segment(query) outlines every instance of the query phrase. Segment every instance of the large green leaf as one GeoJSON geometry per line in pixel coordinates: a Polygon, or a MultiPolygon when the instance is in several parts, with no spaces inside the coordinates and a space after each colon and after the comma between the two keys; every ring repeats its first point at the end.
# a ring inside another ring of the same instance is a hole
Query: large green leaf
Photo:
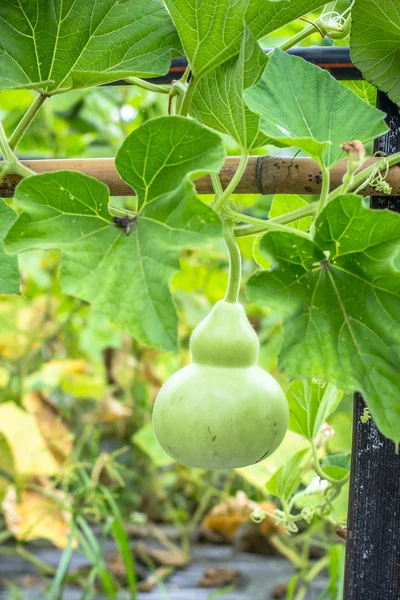
{"type": "Polygon", "coordinates": [[[159,118],[147,122],[126,138],[119,151],[116,158],[116,166],[122,178],[134,188],[138,197],[138,212],[141,213],[145,206],[171,193],[181,193],[184,198],[187,187],[188,179],[195,179],[213,170],[213,165],[222,166],[221,160],[224,154],[222,140],[219,136],[208,129],[183,117],[176,116],[159,118]]]}
{"type": "Polygon", "coordinates": [[[240,52],[238,56],[229,60],[219,67],[206,74],[200,81],[196,87],[192,102],[191,110],[206,125],[224,133],[232,136],[242,149],[250,151],[267,143],[269,139],[259,133],[259,116],[251,112],[244,103],[243,96],[243,90],[254,85],[260,78],[264,69],[267,58],[250,31],[246,28],[244,33],[240,52]]]}
{"type": "Polygon", "coordinates": [[[343,82],[344,85],[362,99],[369,104],[376,107],[377,92],[376,87],[364,80],[357,80],[353,81],[347,81],[343,82]]]}
{"type": "Polygon", "coordinates": [[[0,199],[0,294],[19,294],[20,277],[18,267],[18,263],[16,257],[12,257],[5,254],[3,247],[3,240],[8,230],[17,219],[17,214],[6,204],[4,200],[0,199]]]}
{"type": "Polygon", "coordinates": [[[361,71],[365,79],[386,93],[392,101],[400,105],[400,3],[396,0],[355,0],[352,9],[352,23],[350,44],[352,61],[361,71]]]}
{"type": "Polygon", "coordinates": [[[90,0],[66,0],[54,3],[47,0],[31,0],[27,3],[16,0],[4,0],[0,5],[0,89],[34,86],[34,82],[54,81],[49,85],[39,83],[38,87],[52,91],[56,89],[92,85],[131,76],[149,76],[163,74],[169,70],[171,50],[179,48],[179,41],[171,20],[161,0],[127,0],[120,2],[113,0],[96,1],[90,0]]]}
{"type": "MultiPolygon", "coordinates": [[[[179,268],[179,253],[182,248],[210,242],[221,235],[221,223],[216,213],[197,199],[182,149],[179,144],[171,149],[169,160],[180,167],[180,176],[169,170],[164,151],[177,131],[181,131],[183,143],[190,139],[204,171],[217,173],[223,164],[225,153],[220,137],[191,120],[175,117],[166,117],[148,122],[133,132],[121,150],[118,158],[128,160],[130,148],[136,148],[135,139],[147,139],[149,144],[154,144],[154,136],[148,134],[154,129],[158,133],[157,147],[147,146],[148,163],[146,169],[148,178],[147,201],[143,201],[142,190],[138,187],[141,210],[128,236],[125,229],[115,226],[108,210],[108,191],[106,186],[94,179],[75,172],[64,171],[33,176],[22,181],[16,189],[15,201],[24,211],[9,232],[6,244],[7,250],[14,253],[33,248],[60,249],[62,254],[61,284],[64,292],[88,301],[120,327],[128,331],[145,344],[164,350],[175,350],[177,343],[177,317],[169,289],[169,280],[179,268]],[[159,193],[159,176],[164,182],[164,194],[159,193]]],[[[132,157],[132,172],[136,167],[132,157]]]]}
{"type": "Polygon", "coordinates": [[[244,16],[249,0],[165,0],[180,37],[183,48],[192,70],[193,74],[197,79],[208,71],[215,68],[239,52],[244,28],[244,16]]]}
{"type": "Polygon", "coordinates": [[[169,0],[165,0],[179,34],[186,55],[189,61],[194,76],[198,79],[208,71],[212,70],[239,53],[242,39],[245,19],[255,37],[259,39],[290,22],[321,6],[326,3],[320,0],[169,0]]]}
{"type": "Polygon", "coordinates": [[[273,307],[284,314],[284,339],[279,361],[283,371],[293,379],[315,378],[329,381],[344,391],[360,391],[366,400],[373,417],[382,433],[395,441],[400,441],[400,404],[399,399],[400,377],[400,330],[398,314],[400,295],[400,215],[387,211],[375,211],[364,208],[362,198],[352,195],[345,195],[332,200],[317,219],[314,240],[301,237],[297,233],[271,232],[262,237],[260,249],[268,257],[273,257],[275,268],[269,272],[260,272],[251,278],[248,285],[248,294],[251,301],[273,307]]]}
{"type": "Polygon", "coordinates": [[[277,49],[273,53],[258,84],[243,93],[249,108],[261,116],[260,129],[266,135],[287,146],[296,146],[309,154],[326,167],[330,167],[345,156],[340,144],[347,141],[360,140],[365,143],[388,131],[384,121],[384,114],[366,103],[325,71],[299,58],[287,54],[277,49]]]}
{"type": "MultiPolygon", "coordinates": [[[[275,194],[273,200],[269,214],[269,218],[274,218],[301,208],[308,206],[308,203],[300,196],[296,194],[275,194]]],[[[314,217],[304,217],[286,225],[292,228],[304,231],[309,231],[311,225],[314,217]]]]}
{"type": "Polygon", "coordinates": [[[315,0],[250,0],[246,15],[246,20],[253,34],[259,39],[267,35],[300,17],[304,16],[308,13],[315,10],[324,5],[327,1],[315,0]]]}
{"type": "Polygon", "coordinates": [[[293,382],[286,393],[290,413],[289,428],[293,431],[302,435],[311,442],[315,440],[325,420],[335,411],[341,400],[343,393],[332,384],[321,386],[319,382],[313,382],[309,380],[293,382]]]}

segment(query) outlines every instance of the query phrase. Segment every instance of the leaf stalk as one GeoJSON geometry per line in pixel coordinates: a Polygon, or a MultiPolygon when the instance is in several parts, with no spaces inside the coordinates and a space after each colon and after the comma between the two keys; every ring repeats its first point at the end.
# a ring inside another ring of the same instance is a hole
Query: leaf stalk
{"type": "Polygon", "coordinates": [[[169,94],[171,86],[167,85],[159,85],[153,84],[142,79],[137,77],[126,77],[125,81],[148,91],[163,94],[169,94]]]}
{"type": "MultiPolygon", "coordinates": [[[[241,237],[245,236],[261,234],[269,230],[289,231],[293,232],[293,229],[284,226],[287,224],[308,216],[313,216],[316,214],[319,202],[314,202],[309,204],[309,205],[271,219],[266,220],[246,215],[233,211],[230,209],[225,209],[225,213],[238,221],[248,223],[250,225],[240,226],[235,229],[235,233],[236,237],[241,237]]],[[[299,231],[296,232],[305,237],[309,237],[308,233],[299,231]]]]}
{"type": "Polygon", "coordinates": [[[13,152],[20,141],[34,119],[43,104],[48,97],[48,95],[43,93],[39,93],[18,124],[11,136],[8,142],[10,148],[13,152]]]}

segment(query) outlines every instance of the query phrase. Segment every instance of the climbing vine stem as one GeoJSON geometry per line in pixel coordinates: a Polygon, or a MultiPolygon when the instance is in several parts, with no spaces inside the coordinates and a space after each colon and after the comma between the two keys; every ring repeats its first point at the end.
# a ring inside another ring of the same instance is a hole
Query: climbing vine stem
{"type": "Polygon", "coordinates": [[[19,162],[17,158],[14,154],[9,145],[9,144],[2,124],[0,120],[0,150],[3,155],[3,161],[0,167],[0,182],[7,173],[20,175],[22,177],[32,176],[35,173],[19,162]]]}
{"type": "Polygon", "coordinates": [[[233,303],[237,302],[240,288],[241,274],[241,257],[240,252],[234,233],[234,225],[233,221],[224,221],[224,235],[229,255],[229,277],[227,291],[225,297],[225,301],[229,303],[233,303]]]}
{"type": "MultiPolygon", "coordinates": [[[[227,208],[224,213],[239,222],[248,223],[247,225],[236,227],[235,232],[236,237],[240,237],[260,234],[269,230],[290,231],[290,229],[284,225],[291,223],[308,216],[314,216],[317,211],[319,203],[317,202],[313,202],[306,206],[268,220],[261,219],[247,215],[243,215],[227,208]]],[[[304,232],[301,233],[297,232],[301,235],[302,233],[308,237],[308,235],[304,232]]]]}
{"type": "Polygon", "coordinates": [[[318,210],[318,214],[320,214],[326,206],[328,202],[329,191],[330,187],[330,173],[329,169],[321,165],[322,175],[322,184],[318,210]]]}
{"type": "Polygon", "coordinates": [[[357,193],[364,187],[368,184],[369,178],[372,173],[376,171],[376,172],[385,171],[387,166],[390,168],[395,165],[400,163],[400,151],[391,155],[384,157],[380,162],[372,164],[355,175],[351,184],[349,187],[348,191],[351,191],[357,189],[357,193]]]}
{"type": "Polygon", "coordinates": [[[311,443],[313,456],[314,465],[313,463],[314,468],[318,475],[321,479],[325,479],[327,481],[332,485],[336,487],[339,487],[345,484],[348,480],[350,476],[348,472],[342,479],[338,480],[331,477],[324,472],[320,465],[320,464],[315,443],[311,443]]]}
{"type": "Polygon", "coordinates": [[[225,202],[233,192],[237,186],[246,168],[248,160],[249,154],[244,152],[242,155],[237,169],[228,185],[221,195],[217,197],[213,203],[213,208],[218,212],[220,211],[225,202]]]}

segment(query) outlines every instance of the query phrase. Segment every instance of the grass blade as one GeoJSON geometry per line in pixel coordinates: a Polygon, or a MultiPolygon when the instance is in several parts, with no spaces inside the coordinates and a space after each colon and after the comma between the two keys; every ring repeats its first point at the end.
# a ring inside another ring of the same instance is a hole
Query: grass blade
{"type": "Polygon", "coordinates": [[[106,488],[102,488],[114,517],[112,524],[112,532],[125,567],[130,593],[130,600],[136,600],[136,583],[135,564],[129,544],[129,539],[124,526],[121,514],[115,501],[112,496],[106,488]]]}

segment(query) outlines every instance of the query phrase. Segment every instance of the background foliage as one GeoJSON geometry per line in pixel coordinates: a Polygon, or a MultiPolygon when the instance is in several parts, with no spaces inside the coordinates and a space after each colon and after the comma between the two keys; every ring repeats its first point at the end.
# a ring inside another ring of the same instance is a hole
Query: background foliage
{"type": "MultiPolygon", "coordinates": [[[[73,548],[79,547],[93,565],[84,586],[94,595],[96,578],[108,593],[119,588],[111,569],[102,560],[101,542],[112,534],[122,557],[127,577],[123,584],[135,596],[131,553],[127,550],[128,528],[147,521],[173,524],[181,534],[181,549],[187,552],[191,534],[210,508],[222,505],[222,519],[216,527],[212,511],[204,525],[232,539],[241,522],[266,515],[269,526],[277,516],[278,524],[262,534],[298,568],[287,594],[303,593],[311,579],[330,564],[329,595],[341,598],[344,549],[334,531],[345,522],[351,429],[351,397],[317,381],[291,383],[287,376],[300,377],[305,344],[319,346],[309,333],[302,338],[302,350],[282,341],[282,325],[309,293],[300,282],[288,303],[287,281],[269,273],[255,274],[259,266],[267,268],[273,258],[293,263],[292,239],[310,228],[309,216],[293,223],[293,232],[275,232],[256,244],[253,258],[254,237],[240,239],[245,284],[249,280],[247,312],[261,342],[260,365],[274,375],[287,392],[291,411],[290,431],[280,449],[265,462],[231,472],[193,470],[174,463],[157,444],[151,425],[151,408],[158,389],[171,374],[189,362],[188,341],[193,328],[225,294],[229,265],[218,222],[208,205],[211,199],[195,197],[189,181],[194,172],[219,172],[225,154],[258,153],[294,154],[292,144],[315,157],[326,169],[340,158],[339,142],[356,135],[368,143],[385,129],[373,107],[376,89],[367,82],[350,82],[335,96],[335,81],[281,52],[274,53],[264,74],[278,74],[258,83],[266,99],[260,106],[255,87],[242,98],[242,88],[254,85],[265,68],[266,58],[254,41],[261,36],[264,48],[282,43],[305,27],[299,20],[275,31],[279,19],[290,21],[323,5],[321,1],[270,2],[261,17],[255,2],[247,10],[248,27],[242,35],[242,20],[248,2],[229,2],[229,20],[225,2],[213,17],[221,26],[209,28],[209,11],[201,7],[201,34],[195,45],[187,29],[199,16],[182,1],[167,2],[181,39],[158,1],[120,3],[97,24],[98,35],[84,28],[76,42],[76,57],[67,64],[60,59],[64,46],[54,46],[53,61],[43,57],[19,70],[3,60],[0,67],[0,117],[8,136],[34,100],[33,83],[41,82],[51,92],[68,84],[77,89],[48,98],[17,148],[19,158],[115,157],[120,175],[137,190],[143,226],[127,238],[114,227],[106,207],[109,195],[104,185],[94,181],[89,186],[81,175],[56,174],[26,180],[19,186],[12,206],[25,213],[8,235],[7,250],[32,248],[18,256],[22,296],[0,296],[0,491],[2,514],[1,539],[25,542],[45,538],[64,550],[63,558],[46,591],[51,599],[60,591],[73,548]],[[195,74],[203,77],[192,104],[205,123],[223,134],[222,138],[192,122],[184,158],[177,156],[166,123],[174,119],[174,133],[179,138],[182,117],[168,117],[168,97],[136,87],[93,87],[124,75],[143,77],[167,70],[171,56],[181,53],[181,43],[195,74]],[[93,56],[104,49],[100,28],[128,26],[143,16],[153,32],[146,45],[135,43],[135,30],[98,65],[93,56]],[[146,164],[137,162],[132,170],[131,156],[141,157],[153,143],[180,166],[161,169],[159,180],[146,181],[146,164]],[[313,90],[308,114],[286,114],[274,96],[301,98],[308,95],[313,90]],[[131,303],[110,307],[110,297],[130,291],[131,303]],[[68,213],[58,210],[66,193],[79,200],[68,213]],[[151,291],[161,283],[166,302],[156,307],[151,291]],[[290,89],[278,73],[290,69],[298,89],[290,89]],[[320,104],[336,117],[324,130],[320,104]],[[320,550],[320,561],[310,570],[310,546],[320,550]],[[186,196],[185,213],[177,213],[177,194],[186,196]],[[265,290],[274,290],[274,303],[264,306],[265,290]],[[278,370],[277,357],[281,348],[286,375],[278,370]],[[102,245],[118,249],[104,261],[102,245]],[[151,206],[156,199],[163,208],[160,219],[151,206]],[[172,218],[175,231],[173,240],[165,230],[172,218]],[[96,227],[99,236],[89,242],[84,237],[96,227]],[[320,458],[326,486],[318,480],[320,458]],[[126,45],[136,47],[124,63],[126,45]],[[279,149],[268,144],[273,136],[283,147],[279,149]],[[151,262],[151,268],[141,257],[142,248],[151,262]],[[168,234],[173,251],[162,243],[168,234]],[[42,202],[45,187],[52,200],[42,202]],[[336,142],[336,154],[331,154],[330,142],[336,142]],[[57,216],[56,225],[44,221],[57,216]],[[93,540],[93,526],[101,533],[93,540]],[[100,262],[103,270],[91,275],[100,262]],[[171,295],[166,285],[172,275],[171,295]],[[307,126],[314,119],[315,131],[307,126]]],[[[297,196],[245,196],[235,196],[238,210],[256,217],[274,217],[307,205],[314,198],[297,196]]],[[[314,260],[324,259],[319,241],[332,243],[347,228],[346,195],[331,202],[328,213],[318,219],[316,240],[303,241],[314,260]]],[[[386,250],[398,235],[398,223],[381,214],[382,226],[373,241],[359,238],[358,264],[371,261],[371,252],[386,250]]],[[[344,341],[332,335],[341,324],[320,317],[332,295],[332,283],[326,279],[308,317],[335,347],[344,341]]],[[[354,354],[348,350],[345,374],[334,361],[327,366],[314,360],[315,377],[336,380],[346,393],[354,388],[354,354]]],[[[385,359],[388,347],[397,343],[387,310],[384,331],[373,331],[381,341],[372,360],[385,359]]],[[[17,258],[0,255],[10,293],[18,292],[17,258]]],[[[367,65],[368,79],[398,99],[396,84],[367,65]]],[[[370,365],[360,362],[355,366],[372,399],[376,403],[370,365]]],[[[352,43],[352,57],[361,67],[369,40],[367,29],[364,41],[352,43]]],[[[113,208],[137,209],[133,196],[112,198],[113,208]]],[[[325,273],[298,257],[298,267],[320,281],[325,273]]],[[[9,230],[16,213],[2,203],[2,228],[9,230]]],[[[354,263],[348,270],[343,295],[354,289],[357,268],[354,263]]],[[[73,36],[74,21],[63,20],[63,43],[68,45],[73,36]]],[[[11,30],[0,42],[3,53],[14,53],[11,30]]],[[[362,203],[351,198],[354,222],[366,211],[362,203]]],[[[339,269],[347,259],[345,237],[336,257],[339,269]]],[[[378,412],[380,425],[396,435],[391,419],[378,412]]],[[[302,44],[334,43],[316,34],[307,38],[302,44]]],[[[362,20],[361,1],[355,0],[355,31],[362,20]]],[[[42,16],[51,28],[59,26],[59,17],[42,16]]],[[[388,307],[387,290],[377,292],[382,306],[388,307]]],[[[345,296],[351,317],[355,313],[354,298],[345,296]]],[[[12,18],[19,22],[20,10],[13,2],[12,18]]],[[[388,61],[386,52],[376,47],[377,58],[388,61]]],[[[396,383],[395,364],[387,380],[396,383]]],[[[32,26],[37,15],[28,15],[26,26],[32,26]]],[[[346,10],[348,2],[339,2],[336,10],[346,10]]],[[[86,22],[84,1],[79,18],[86,22]]],[[[356,341],[364,336],[361,328],[356,331],[356,341]]],[[[388,387],[389,405],[394,391],[388,387]]],[[[26,41],[26,58],[32,41],[26,41]]]]}

